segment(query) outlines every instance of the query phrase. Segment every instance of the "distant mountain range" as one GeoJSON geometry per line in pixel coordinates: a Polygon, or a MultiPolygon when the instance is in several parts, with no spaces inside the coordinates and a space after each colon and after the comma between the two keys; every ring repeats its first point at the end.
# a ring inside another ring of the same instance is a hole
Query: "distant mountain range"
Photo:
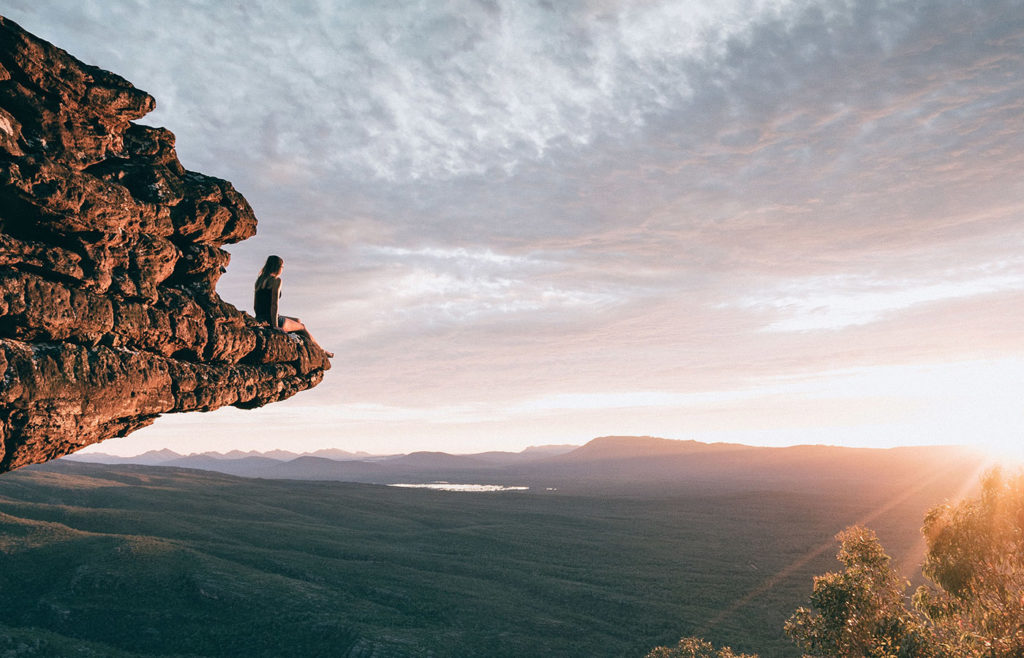
{"type": "Polygon", "coordinates": [[[118,465],[126,464],[197,469],[242,476],[281,479],[376,481],[375,476],[388,480],[390,475],[429,471],[460,471],[491,468],[544,460],[578,450],[580,445],[556,445],[531,446],[520,452],[492,451],[468,455],[454,455],[449,453],[424,451],[397,455],[376,455],[365,452],[350,452],[338,449],[326,449],[302,453],[280,450],[265,452],[253,451],[207,452],[184,455],[167,449],[149,451],[140,455],[125,457],[99,453],[74,454],[63,458],[69,461],[118,465]]]}
{"type": "Polygon", "coordinates": [[[299,453],[282,450],[274,450],[266,452],[234,450],[226,453],[214,452],[214,451],[184,455],[168,449],[150,451],[134,456],[124,457],[101,453],[79,453],[67,456],[68,460],[90,463],[120,464],[162,465],[181,460],[238,460],[255,458],[276,461],[290,461],[302,456],[312,456],[337,460],[375,458],[368,452],[352,452],[336,449],[324,449],[313,452],[299,453]]]}
{"type": "Polygon", "coordinates": [[[133,464],[214,471],[237,476],[271,479],[322,480],[384,484],[407,483],[453,482],[526,486],[536,489],[677,491],[681,489],[719,490],[723,487],[748,489],[825,487],[831,490],[861,488],[864,483],[880,478],[912,484],[931,474],[946,473],[951,477],[965,476],[981,468],[986,459],[982,454],[964,447],[944,446],[869,449],[814,445],[773,448],[648,437],[610,436],[595,439],[582,446],[554,445],[532,447],[518,453],[495,451],[464,455],[425,451],[398,455],[374,455],[331,449],[302,454],[279,450],[180,455],[170,450],[151,451],[134,457],[120,457],[96,453],[64,457],[70,461],[115,464],[133,464]]]}

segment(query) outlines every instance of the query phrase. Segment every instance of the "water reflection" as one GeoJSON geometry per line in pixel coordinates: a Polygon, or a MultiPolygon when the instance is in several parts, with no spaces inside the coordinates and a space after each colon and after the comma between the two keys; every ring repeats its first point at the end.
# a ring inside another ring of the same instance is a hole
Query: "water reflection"
{"type": "Polygon", "coordinates": [[[509,486],[489,484],[459,484],[443,482],[417,484],[409,483],[394,483],[387,486],[410,488],[421,488],[448,491],[471,492],[521,491],[530,489],[526,486],[509,486]]]}

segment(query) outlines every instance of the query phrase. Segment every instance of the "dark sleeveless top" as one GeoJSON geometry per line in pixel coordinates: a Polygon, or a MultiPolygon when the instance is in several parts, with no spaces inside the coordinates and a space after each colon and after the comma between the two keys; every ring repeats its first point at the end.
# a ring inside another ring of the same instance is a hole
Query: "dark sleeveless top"
{"type": "Polygon", "coordinates": [[[268,285],[264,287],[256,288],[254,294],[254,310],[256,319],[267,323],[274,327],[278,327],[280,323],[278,315],[278,299],[280,295],[280,279],[273,277],[268,280],[268,285]]]}

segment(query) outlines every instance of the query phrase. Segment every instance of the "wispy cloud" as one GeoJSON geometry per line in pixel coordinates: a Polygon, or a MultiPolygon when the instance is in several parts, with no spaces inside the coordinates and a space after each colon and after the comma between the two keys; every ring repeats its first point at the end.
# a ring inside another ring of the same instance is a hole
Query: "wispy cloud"
{"type": "Polygon", "coordinates": [[[896,313],[905,312],[922,305],[1007,292],[1024,293],[1024,263],[1019,260],[992,264],[980,268],[949,268],[939,275],[927,278],[890,280],[856,276],[815,277],[790,281],[774,290],[756,292],[735,302],[733,306],[767,314],[772,318],[764,331],[793,331],[834,330],[886,320],[896,313]]]}
{"type": "Polygon", "coordinates": [[[280,253],[288,263],[282,307],[305,320],[342,357],[326,382],[305,397],[402,409],[467,400],[572,401],[558,396],[622,394],[622,399],[588,398],[618,408],[653,391],[670,396],[742,389],[752,379],[841,368],[1020,355],[1024,194],[1024,77],[1024,4],[1020,0],[851,2],[836,0],[694,2],[591,0],[563,3],[460,0],[448,3],[91,2],[59,4],[11,0],[5,14],[89,62],[116,71],[156,96],[159,109],[147,120],[173,129],[185,165],[232,180],[252,203],[261,221],[258,237],[237,246],[219,292],[242,307],[249,303],[253,278],[267,253],[280,253]]]}

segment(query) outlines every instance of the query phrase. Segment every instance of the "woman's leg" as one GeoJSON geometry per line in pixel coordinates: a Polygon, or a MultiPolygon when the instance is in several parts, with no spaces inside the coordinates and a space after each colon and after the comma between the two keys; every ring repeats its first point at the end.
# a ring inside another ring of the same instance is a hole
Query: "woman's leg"
{"type": "Polygon", "coordinates": [[[333,358],[334,354],[325,350],[319,345],[306,328],[304,324],[297,318],[285,316],[280,316],[279,320],[280,324],[280,329],[289,333],[296,333],[301,335],[327,354],[329,358],[333,358]]]}
{"type": "Polygon", "coordinates": [[[304,333],[308,336],[308,332],[302,322],[297,318],[285,316],[279,316],[279,328],[286,332],[304,333]]]}

